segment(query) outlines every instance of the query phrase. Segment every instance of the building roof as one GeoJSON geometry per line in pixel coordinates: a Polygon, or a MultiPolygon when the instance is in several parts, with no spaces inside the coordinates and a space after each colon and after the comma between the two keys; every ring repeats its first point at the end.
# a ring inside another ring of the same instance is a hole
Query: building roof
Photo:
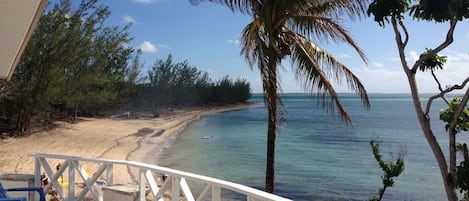
{"type": "Polygon", "coordinates": [[[1,0],[0,3],[0,79],[10,79],[32,34],[33,30],[39,19],[47,3],[47,0],[1,0]]]}

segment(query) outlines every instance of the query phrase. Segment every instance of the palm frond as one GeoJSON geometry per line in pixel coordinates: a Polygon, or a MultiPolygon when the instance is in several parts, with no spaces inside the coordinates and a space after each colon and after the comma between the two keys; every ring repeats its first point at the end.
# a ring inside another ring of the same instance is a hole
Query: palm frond
{"type": "MultiPolygon", "coordinates": [[[[207,1],[216,3],[224,5],[231,9],[233,12],[238,11],[242,13],[251,14],[260,7],[260,4],[258,0],[206,0],[207,1]]],[[[200,4],[203,0],[189,0],[190,3],[196,5],[200,4]]]]}
{"type": "Polygon", "coordinates": [[[252,69],[257,63],[258,68],[263,68],[260,66],[267,66],[267,53],[266,55],[267,48],[263,25],[261,22],[255,20],[246,26],[243,30],[241,36],[241,41],[242,47],[241,54],[245,56],[245,58],[252,69]]]}
{"type": "Polygon", "coordinates": [[[329,78],[333,78],[337,83],[341,84],[340,78],[344,76],[348,86],[358,94],[359,94],[363,103],[366,108],[370,107],[368,96],[364,88],[364,87],[356,76],[342,64],[336,60],[329,54],[313,44],[308,40],[297,38],[294,39],[295,43],[292,51],[291,60],[294,68],[296,79],[302,84],[304,89],[312,92],[317,90],[317,95],[323,106],[327,111],[335,111],[336,107],[340,116],[347,124],[351,124],[351,119],[340,101],[340,99],[329,79],[329,78]]]}
{"type": "Polygon", "coordinates": [[[333,19],[319,16],[295,16],[290,19],[286,25],[286,30],[291,29],[291,31],[301,34],[309,38],[315,38],[319,41],[324,41],[343,42],[349,44],[357,53],[365,63],[367,63],[367,59],[364,52],[353,39],[349,34],[348,31],[339,24],[333,19]]]}
{"type": "Polygon", "coordinates": [[[318,0],[316,1],[308,1],[308,4],[301,7],[298,14],[303,15],[316,15],[327,16],[335,18],[339,18],[346,15],[351,19],[359,18],[366,16],[366,9],[369,4],[369,0],[318,0]]]}
{"type": "Polygon", "coordinates": [[[241,37],[241,43],[243,47],[241,52],[250,65],[251,69],[255,66],[257,67],[260,73],[262,81],[264,96],[264,101],[266,105],[270,110],[278,112],[279,121],[282,122],[284,121],[285,114],[287,110],[281,99],[277,94],[282,91],[278,81],[277,64],[275,68],[269,68],[269,51],[271,51],[268,46],[269,44],[265,34],[264,25],[259,21],[254,21],[249,24],[243,29],[241,37]],[[268,100],[272,100],[272,98],[276,100],[276,106],[270,104],[268,100]],[[278,105],[282,109],[277,110],[278,105]]]}

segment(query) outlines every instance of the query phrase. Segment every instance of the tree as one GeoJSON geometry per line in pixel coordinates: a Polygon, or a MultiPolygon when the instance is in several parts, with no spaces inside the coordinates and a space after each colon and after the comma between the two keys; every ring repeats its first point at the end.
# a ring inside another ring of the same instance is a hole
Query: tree
{"type": "MultiPolygon", "coordinates": [[[[128,62],[131,58],[134,50],[126,45],[130,42],[131,38],[128,33],[128,26],[122,28],[115,26],[107,26],[103,23],[111,15],[108,7],[101,5],[97,5],[97,0],[81,1],[78,9],[68,12],[68,20],[64,22],[67,26],[67,34],[63,36],[71,40],[69,48],[76,53],[70,57],[73,62],[63,65],[64,79],[57,82],[55,87],[62,89],[59,95],[66,98],[62,99],[67,106],[74,109],[74,116],[77,116],[79,109],[86,115],[92,115],[96,114],[99,108],[113,103],[125,89],[126,79],[128,73],[131,66],[128,66],[128,62]]],[[[69,10],[58,7],[63,11],[69,10]]]]}
{"type": "Polygon", "coordinates": [[[404,162],[404,151],[402,150],[399,152],[397,157],[396,162],[390,161],[387,162],[382,159],[382,156],[379,148],[379,144],[378,144],[373,140],[369,142],[371,147],[372,147],[372,151],[375,158],[383,172],[383,176],[381,177],[383,185],[383,186],[379,191],[379,197],[373,196],[369,198],[369,201],[381,201],[386,190],[388,188],[392,187],[394,184],[394,177],[397,177],[396,178],[403,172],[405,167],[404,162]]]}
{"type": "Polygon", "coordinates": [[[104,22],[111,15],[108,7],[98,4],[98,0],[82,0],[77,6],[70,0],[62,0],[55,4],[42,15],[17,67],[12,79],[7,97],[1,99],[0,116],[6,116],[10,130],[27,131],[30,127],[32,119],[37,115],[44,115],[38,119],[50,119],[55,110],[76,116],[80,108],[88,113],[93,113],[101,106],[105,104],[111,105],[123,90],[127,75],[134,72],[130,72],[128,63],[134,50],[127,45],[131,39],[127,32],[127,27],[122,28],[105,26],[104,22]]]}
{"type": "Polygon", "coordinates": [[[211,83],[208,73],[200,71],[196,67],[191,65],[188,61],[174,63],[172,59],[172,55],[168,55],[167,60],[158,59],[151,70],[147,72],[148,85],[147,89],[144,93],[144,99],[148,100],[147,103],[156,113],[161,108],[168,107],[181,106],[200,105],[213,103],[230,104],[243,102],[250,98],[251,94],[250,84],[243,80],[232,81],[227,75],[215,83],[211,83]]]}
{"type": "Polygon", "coordinates": [[[457,184],[457,180],[456,153],[457,149],[456,136],[458,122],[467,104],[469,97],[469,87],[464,93],[463,97],[457,105],[456,109],[448,122],[447,128],[449,140],[449,162],[436,138],[430,122],[430,111],[432,104],[435,99],[441,98],[449,104],[445,97],[448,93],[463,89],[469,81],[469,76],[460,84],[456,84],[443,89],[440,82],[432,71],[443,68],[446,57],[437,55],[455,41],[453,36],[457,23],[469,17],[469,1],[453,0],[449,1],[433,0],[374,0],[368,7],[368,15],[373,15],[376,22],[383,27],[390,22],[395,35],[395,41],[397,45],[401,63],[409,84],[415,109],[421,129],[437,161],[445,188],[447,199],[451,201],[459,200],[456,192],[457,184]],[[409,41],[410,37],[403,19],[406,12],[415,19],[420,20],[433,21],[439,23],[449,23],[449,27],[445,38],[441,44],[422,53],[417,61],[411,65],[407,61],[405,53],[405,49],[409,41]],[[430,70],[434,79],[437,84],[439,89],[439,93],[432,96],[428,99],[426,107],[422,104],[416,80],[416,75],[427,71],[430,70]]]}
{"type": "MultiPolygon", "coordinates": [[[[252,17],[252,22],[245,27],[241,34],[242,46],[241,52],[252,68],[257,65],[263,84],[264,98],[268,111],[266,177],[265,188],[266,192],[274,192],[274,180],[275,140],[279,124],[279,114],[278,107],[283,105],[279,95],[280,90],[278,73],[280,64],[285,58],[289,58],[297,79],[307,91],[316,93],[324,108],[334,111],[336,109],[340,116],[347,124],[351,124],[351,119],[341,103],[340,99],[333,86],[331,80],[340,84],[344,79],[350,89],[359,94],[365,107],[369,108],[369,100],[364,87],[359,80],[347,67],[318,45],[319,40],[342,42],[346,43],[352,47],[365,62],[365,55],[348,33],[338,22],[338,16],[347,15],[353,19],[356,16],[360,16],[364,13],[367,0],[331,0],[327,1],[305,0],[266,0],[262,1],[252,0],[208,0],[228,7],[233,11],[238,11],[252,17]]],[[[202,0],[189,0],[194,4],[199,4],[202,0]]]]}

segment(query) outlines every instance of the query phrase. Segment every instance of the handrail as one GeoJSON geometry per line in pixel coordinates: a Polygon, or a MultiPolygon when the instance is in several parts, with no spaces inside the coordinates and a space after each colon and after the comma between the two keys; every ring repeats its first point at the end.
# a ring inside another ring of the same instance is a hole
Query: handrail
{"type": "Polygon", "coordinates": [[[37,153],[29,154],[35,158],[35,186],[40,186],[41,169],[45,172],[51,181],[45,188],[46,192],[50,191],[52,187],[57,190],[62,199],[67,201],[82,200],[87,192],[91,192],[95,200],[102,201],[103,197],[102,192],[99,192],[96,187],[96,181],[106,173],[105,176],[107,185],[113,185],[113,177],[118,175],[113,175],[113,166],[120,165],[138,169],[139,174],[138,183],[141,201],[145,201],[145,193],[149,190],[155,200],[162,200],[165,191],[171,190],[171,196],[173,201],[179,201],[181,196],[190,201],[206,200],[210,193],[212,201],[220,201],[222,197],[222,189],[238,193],[246,197],[247,201],[261,200],[272,201],[289,201],[291,200],[243,185],[218,179],[177,170],[149,164],[134,161],[118,160],[99,158],[93,158],[53,154],[37,153]],[[101,164],[98,170],[90,177],[82,166],[82,162],[89,162],[101,164]],[[202,186],[206,186],[196,199],[187,182],[188,180],[196,182],[202,186]],[[65,193],[58,181],[59,177],[68,169],[68,193],[65,193]],[[83,181],[86,185],[75,199],[75,172],[83,181]],[[62,166],[54,172],[46,159],[63,160],[62,166]],[[168,176],[160,188],[157,183],[153,176],[155,174],[168,176]],[[150,189],[145,189],[146,185],[150,189]]]}

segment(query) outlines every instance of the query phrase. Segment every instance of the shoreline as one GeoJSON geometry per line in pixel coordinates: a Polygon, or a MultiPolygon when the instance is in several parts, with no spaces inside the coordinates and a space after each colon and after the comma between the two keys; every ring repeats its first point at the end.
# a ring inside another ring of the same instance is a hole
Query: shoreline
{"type": "MultiPolygon", "coordinates": [[[[173,110],[170,114],[164,114],[156,118],[126,119],[100,118],[101,119],[89,118],[82,118],[82,122],[74,123],[57,122],[58,127],[48,131],[36,132],[24,137],[0,139],[0,174],[14,173],[27,174],[33,174],[34,170],[34,158],[28,155],[31,153],[42,153],[57,154],[86,157],[104,158],[120,160],[126,160],[142,162],[157,165],[159,159],[164,150],[171,146],[170,139],[185,129],[191,123],[205,116],[217,113],[247,108],[255,105],[258,103],[251,102],[241,104],[222,106],[209,106],[178,109],[173,110]]],[[[121,175],[115,182],[126,183],[132,182],[135,176],[125,170],[120,170],[114,174],[121,175]]]]}

